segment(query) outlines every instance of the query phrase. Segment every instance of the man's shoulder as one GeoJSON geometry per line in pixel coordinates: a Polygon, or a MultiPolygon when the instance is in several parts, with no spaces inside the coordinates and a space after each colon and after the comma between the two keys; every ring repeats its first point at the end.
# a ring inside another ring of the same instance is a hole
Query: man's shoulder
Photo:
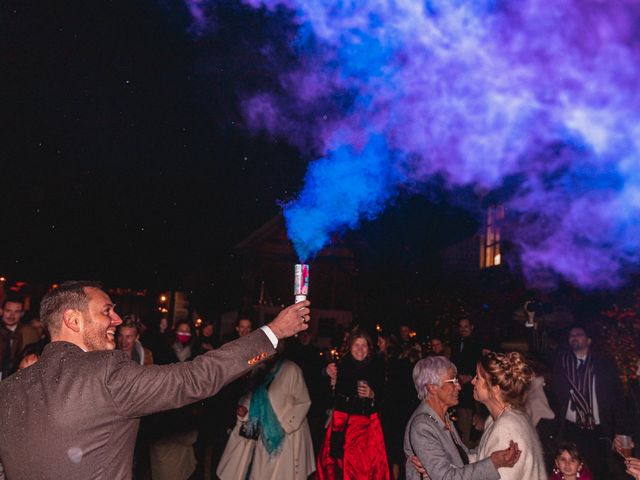
{"type": "Polygon", "coordinates": [[[4,325],[0,320],[0,338],[4,338],[8,340],[10,338],[11,338],[13,332],[12,332],[4,326],[4,325]]]}
{"type": "Polygon", "coordinates": [[[124,366],[131,364],[138,365],[123,351],[115,349],[117,350],[106,350],[86,352],[85,354],[81,355],[80,365],[86,365],[91,371],[96,372],[96,370],[104,369],[105,373],[112,370],[117,370],[124,366]]]}
{"type": "Polygon", "coordinates": [[[610,371],[617,372],[618,368],[613,358],[605,353],[603,352],[593,352],[592,355],[592,360],[594,364],[595,368],[610,371]]]}
{"type": "MultiPolygon", "coordinates": [[[[17,374],[13,374],[4,379],[0,383],[0,403],[7,404],[2,399],[13,391],[16,385],[16,378],[14,378],[17,374]]],[[[0,408],[0,411],[4,410],[0,408]]]]}
{"type": "Polygon", "coordinates": [[[40,361],[33,366],[41,365],[39,366],[49,365],[64,364],[68,372],[72,371],[77,375],[81,375],[86,372],[92,376],[96,374],[96,368],[112,366],[131,361],[126,353],[120,350],[101,350],[85,352],[75,344],[66,342],[52,342],[46,346],[40,361]]]}
{"type": "Polygon", "coordinates": [[[44,364],[39,361],[29,367],[17,371],[1,381],[0,384],[0,404],[6,404],[5,397],[12,395],[18,395],[23,400],[22,396],[29,391],[29,387],[32,386],[40,374],[39,372],[44,368],[44,364]]]}
{"type": "Polygon", "coordinates": [[[596,350],[598,351],[590,351],[591,357],[592,357],[592,361],[602,363],[614,363],[613,358],[608,354],[607,353],[600,350],[596,350]]]}

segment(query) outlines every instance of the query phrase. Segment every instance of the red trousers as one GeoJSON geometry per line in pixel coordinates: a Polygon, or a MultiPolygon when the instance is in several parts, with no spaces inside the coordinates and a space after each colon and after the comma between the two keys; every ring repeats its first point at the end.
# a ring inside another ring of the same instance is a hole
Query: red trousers
{"type": "Polygon", "coordinates": [[[344,429],[348,414],[340,411],[334,411],[332,419],[319,454],[317,468],[317,480],[389,480],[389,470],[381,424],[377,413],[367,416],[353,414],[349,416],[345,437],[344,452],[344,459],[335,459],[329,456],[331,431],[335,429],[339,431],[344,429]]]}

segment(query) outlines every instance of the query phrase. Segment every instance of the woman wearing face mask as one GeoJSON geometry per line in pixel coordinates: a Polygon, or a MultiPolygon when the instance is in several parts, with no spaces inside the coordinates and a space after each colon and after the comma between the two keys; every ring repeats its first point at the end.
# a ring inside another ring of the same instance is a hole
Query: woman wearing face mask
{"type": "Polygon", "coordinates": [[[354,330],[349,337],[347,353],[338,364],[332,363],[325,368],[333,389],[335,404],[325,438],[318,457],[317,476],[318,480],[329,480],[338,479],[353,480],[358,479],[389,480],[389,471],[383,435],[378,413],[378,407],[384,388],[384,369],[375,359],[372,342],[368,334],[361,330],[354,330]]]}
{"type": "MultiPolygon", "coordinates": [[[[189,405],[182,408],[156,414],[149,417],[146,427],[149,431],[150,440],[150,454],[151,476],[154,480],[166,480],[187,479],[194,473],[197,464],[193,446],[199,436],[197,427],[201,418],[200,408],[195,405],[189,405]]],[[[174,357],[173,363],[191,360],[199,353],[191,324],[187,322],[180,322],[175,327],[170,347],[174,357]]]]}
{"type": "Polygon", "coordinates": [[[191,360],[199,354],[196,340],[193,335],[191,324],[187,322],[180,322],[175,329],[175,337],[172,343],[172,348],[177,360],[181,362],[184,361],[191,360]]]}

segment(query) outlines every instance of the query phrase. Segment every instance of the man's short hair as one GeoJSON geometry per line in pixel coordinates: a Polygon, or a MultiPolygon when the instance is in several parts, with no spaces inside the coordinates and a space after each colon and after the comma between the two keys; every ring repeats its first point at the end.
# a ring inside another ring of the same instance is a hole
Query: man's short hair
{"type": "Polygon", "coordinates": [[[2,308],[4,308],[6,304],[6,303],[10,302],[13,303],[17,303],[23,306],[24,309],[24,298],[23,296],[13,292],[9,292],[2,302],[2,308]]]}
{"type": "Polygon", "coordinates": [[[91,288],[102,289],[102,283],[94,281],[66,281],[56,288],[49,291],[43,298],[40,305],[40,318],[46,327],[53,336],[60,332],[63,312],[69,309],[85,311],[88,307],[89,297],[84,288],[91,288]]]}
{"type": "Polygon", "coordinates": [[[593,340],[593,333],[589,327],[584,323],[578,322],[571,324],[567,330],[567,335],[574,329],[579,329],[583,330],[587,338],[589,338],[593,340]]]}

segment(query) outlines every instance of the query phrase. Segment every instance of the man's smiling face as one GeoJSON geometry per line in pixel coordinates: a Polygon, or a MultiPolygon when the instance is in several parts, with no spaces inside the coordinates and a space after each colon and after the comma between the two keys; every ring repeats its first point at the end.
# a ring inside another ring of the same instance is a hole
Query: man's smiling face
{"type": "Polygon", "coordinates": [[[114,350],[116,347],[115,335],[116,327],[122,323],[121,319],[114,309],[114,305],[109,297],[106,293],[99,289],[91,287],[84,287],[89,299],[86,312],[82,312],[84,320],[83,339],[84,346],[87,351],[107,350],[114,350]]]}

